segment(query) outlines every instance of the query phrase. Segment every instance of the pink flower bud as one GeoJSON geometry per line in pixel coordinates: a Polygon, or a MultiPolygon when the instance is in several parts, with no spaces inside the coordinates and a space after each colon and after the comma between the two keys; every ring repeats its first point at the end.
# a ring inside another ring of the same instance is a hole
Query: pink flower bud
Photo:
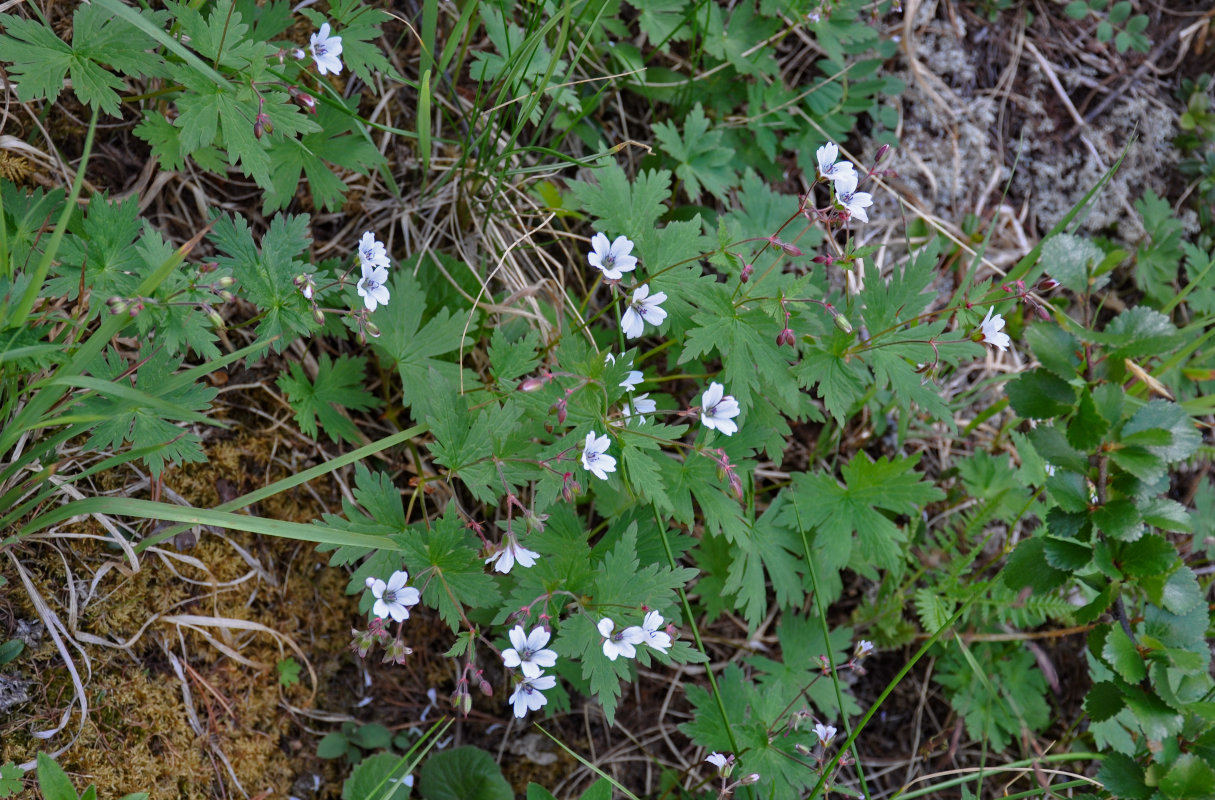
{"type": "Polygon", "coordinates": [[[780,332],[776,338],[777,347],[787,345],[794,347],[795,345],[795,336],[792,330],[787,327],[780,332]]]}
{"type": "Polygon", "coordinates": [[[773,245],[780,248],[788,255],[792,257],[798,257],[803,254],[802,250],[795,245],[785,242],[777,237],[773,236],[768,239],[773,245]]]}
{"type": "Polygon", "coordinates": [[[493,687],[488,681],[482,678],[479,684],[479,690],[486,696],[493,696],[493,687]]]}
{"type": "Polygon", "coordinates": [[[754,270],[753,264],[745,263],[742,268],[740,275],[740,281],[744,283],[748,282],[754,270]]]}
{"type": "Polygon", "coordinates": [[[541,378],[532,377],[524,380],[517,387],[517,391],[528,392],[535,391],[543,387],[545,382],[541,378]]]}
{"type": "Polygon", "coordinates": [[[1053,290],[1059,286],[1059,282],[1051,278],[1047,277],[1041,280],[1038,285],[1038,290],[1046,292],[1053,290]]]}
{"type": "Polygon", "coordinates": [[[890,144],[883,144],[878,150],[875,155],[874,162],[875,166],[883,160],[891,148],[890,144]]]}
{"type": "Polygon", "coordinates": [[[318,308],[313,310],[313,318],[317,325],[323,325],[325,321],[325,316],[323,312],[318,308]]]}

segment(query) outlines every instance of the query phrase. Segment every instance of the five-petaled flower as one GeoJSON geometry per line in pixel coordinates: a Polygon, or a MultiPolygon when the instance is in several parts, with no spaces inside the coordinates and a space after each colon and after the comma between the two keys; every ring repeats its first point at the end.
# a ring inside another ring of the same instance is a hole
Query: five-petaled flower
{"type": "Polygon", "coordinates": [[[358,251],[361,264],[364,265],[388,267],[390,264],[385,245],[377,239],[374,233],[366,230],[359,241],[358,251]]]}
{"type": "Polygon", "coordinates": [[[603,274],[604,278],[611,280],[620,280],[625,272],[634,271],[639,260],[630,254],[634,246],[633,242],[623,235],[618,237],[610,243],[606,235],[600,232],[594,235],[591,240],[592,250],[587,257],[590,265],[599,269],[603,274]]]}
{"type": "Polygon", "coordinates": [[[529,568],[533,566],[540,554],[521,546],[513,533],[508,533],[497,550],[484,560],[487,564],[493,562],[495,571],[501,573],[509,573],[516,563],[525,568],[529,568]]]}
{"type": "Polygon", "coordinates": [[[865,209],[874,204],[870,193],[857,191],[858,179],[855,171],[842,175],[834,181],[834,185],[837,202],[841,204],[850,218],[854,217],[864,222],[869,222],[865,209]]]}
{"type": "Polygon", "coordinates": [[[373,577],[368,577],[365,582],[375,599],[372,611],[375,616],[381,618],[390,617],[399,623],[410,617],[408,607],[415,605],[421,600],[417,588],[405,586],[408,580],[408,573],[402,570],[394,572],[387,582],[373,577]]]}
{"type": "Polygon", "coordinates": [[[386,267],[381,265],[373,265],[365,262],[361,264],[362,276],[356,285],[357,294],[363,298],[366,309],[370,312],[374,312],[378,305],[387,305],[390,298],[388,287],[385,285],[388,279],[388,271],[386,267]]]}
{"type": "Polygon", "coordinates": [[[311,35],[309,48],[316,63],[318,72],[322,75],[329,73],[340,74],[343,66],[340,58],[343,47],[341,37],[331,35],[330,25],[326,22],[322,24],[318,32],[311,35]]]}
{"type": "Polygon", "coordinates": [[[854,658],[858,660],[866,657],[873,652],[874,646],[872,642],[867,640],[860,640],[857,645],[854,652],[854,658]]]}
{"type": "Polygon", "coordinates": [[[653,648],[665,654],[668,648],[672,646],[672,637],[662,629],[664,625],[664,619],[658,611],[652,610],[646,614],[641,627],[644,636],[643,642],[653,648]]]}
{"type": "Polygon", "coordinates": [[[528,711],[538,710],[547,703],[547,699],[541,692],[552,688],[556,685],[556,678],[547,674],[535,678],[525,677],[517,685],[508,702],[513,705],[514,713],[517,718],[523,718],[528,711]]]}
{"type": "Polygon", "coordinates": [[[982,341],[995,347],[1002,351],[1006,351],[1011,341],[1009,335],[1002,332],[1005,322],[1001,314],[994,314],[994,306],[989,308],[986,316],[980,324],[980,330],[982,334],[982,341]]]}
{"type": "Polygon", "coordinates": [[[607,480],[607,473],[616,471],[616,458],[605,454],[610,444],[610,440],[607,434],[597,437],[593,430],[587,435],[582,456],[583,467],[602,480],[607,480]]]}
{"type": "Polygon", "coordinates": [[[733,754],[725,754],[718,752],[714,752],[705,758],[705,762],[717,767],[722,777],[729,777],[734,767],[735,758],[733,754]]]}
{"type": "Polygon", "coordinates": [[[630,421],[634,413],[638,414],[637,419],[638,426],[644,424],[646,420],[645,414],[653,414],[656,410],[656,401],[649,398],[648,392],[635,397],[631,404],[632,408],[630,408],[630,403],[626,401],[622,407],[623,420],[627,423],[630,421]]]}
{"type": "Polygon", "coordinates": [[[828,746],[836,735],[837,729],[833,726],[820,723],[816,723],[814,727],[815,732],[819,740],[825,747],[828,746]]]}
{"type": "Polygon", "coordinates": [[[825,179],[835,181],[839,180],[842,176],[851,174],[855,179],[855,168],[850,161],[837,161],[838,155],[838,146],[831,141],[817,149],[816,156],[819,174],[825,179]]]}
{"type": "Polygon", "coordinates": [[[728,437],[738,430],[738,426],[733,418],[738,416],[740,409],[738,402],[732,395],[724,395],[724,388],[722,384],[713,381],[703,395],[702,400],[701,420],[705,427],[717,430],[728,437]]]}
{"type": "Polygon", "coordinates": [[[648,284],[644,284],[634,291],[629,305],[621,319],[621,326],[627,338],[636,338],[642,335],[645,323],[655,326],[660,325],[667,316],[667,312],[661,308],[661,303],[666,302],[667,296],[664,292],[659,292],[651,296],[648,284]]]}
{"type": "Polygon", "coordinates": [[[605,617],[598,623],[597,628],[600,634],[604,637],[603,648],[604,655],[614,662],[621,655],[627,658],[634,658],[636,654],[635,645],[642,643],[646,637],[643,631],[639,626],[632,626],[615,632],[615,623],[612,619],[605,617]]]}
{"type": "Polygon", "coordinates": [[[508,634],[514,648],[503,650],[502,656],[504,665],[509,668],[520,668],[525,677],[534,679],[540,677],[542,669],[555,666],[557,655],[554,651],[545,648],[550,639],[550,633],[542,627],[536,627],[527,635],[521,625],[516,625],[508,634]]]}

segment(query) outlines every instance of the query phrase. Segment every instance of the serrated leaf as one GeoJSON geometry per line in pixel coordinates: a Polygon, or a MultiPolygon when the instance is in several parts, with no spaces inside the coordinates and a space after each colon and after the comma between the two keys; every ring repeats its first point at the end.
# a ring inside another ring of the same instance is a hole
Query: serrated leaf
{"type": "Polygon", "coordinates": [[[948,601],[936,589],[926,587],[916,590],[914,596],[914,602],[923,632],[934,634],[943,629],[947,625],[955,610],[954,603],[948,601]]]}
{"type": "Polygon", "coordinates": [[[1061,415],[1071,410],[1076,401],[1076,390],[1064,380],[1049,372],[1040,369],[1024,373],[1006,385],[1006,391],[1013,410],[1020,416],[1031,419],[1044,419],[1061,415]]]}
{"type": "Polygon", "coordinates": [[[1146,677],[1146,669],[1143,658],[1139,653],[1134,643],[1120,626],[1113,626],[1107,635],[1101,655],[1121,678],[1131,684],[1137,683],[1146,677]]]}
{"type": "Polygon", "coordinates": [[[1048,563],[1054,568],[1069,572],[1076,572],[1085,566],[1092,560],[1093,550],[1091,545],[1067,539],[1048,536],[1043,538],[1044,548],[1044,555],[1048,563]]]}
{"type": "Polygon", "coordinates": [[[1091,519],[1097,528],[1112,538],[1129,542],[1137,540],[1143,533],[1142,519],[1133,501],[1125,498],[1119,498],[1108,502],[1091,513],[1091,519]]]}
{"type": "Polygon", "coordinates": [[[1146,784],[1142,767],[1131,757],[1119,752],[1107,752],[1096,777],[1105,789],[1116,797],[1128,800],[1146,800],[1154,791],[1146,784]]]}
{"type": "Polygon", "coordinates": [[[1187,614],[1205,603],[1204,594],[1193,571],[1188,567],[1184,566],[1168,576],[1158,597],[1152,598],[1171,613],[1182,616],[1187,614]]]}
{"type": "Polygon", "coordinates": [[[316,439],[319,425],[328,435],[331,441],[345,441],[354,445],[362,441],[359,430],[350,419],[336,410],[342,408],[363,411],[378,407],[382,404],[380,400],[362,389],[366,376],[366,362],[365,358],[340,355],[335,362],[321,353],[315,382],[308,379],[301,366],[294,362],[288,363],[290,375],[281,374],[276,383],[285,393],[295,413],[295,419],[302,432],[316,439]]]}
{"type": "Polygon", "coordinates": [[[1176,712],[1157,696],[1134,686],[1128,686],[1125,691],[1126,703],[1140,729],[1148,739],[1162,741],[1178,735],[1182,728],[1183,716],[1176,712]]]}
{"type": "Polygon", "coordinates": [[[1093,276],[1093,267],[1102,260],[1104,255],[1098,247],[1088,240],[1071,234],[1060,233],[1041,244],[1041,262],[1047,265],[1047,273],[1065,288],[1079,294],[1087,294],[1098,291],[1108,283],[1110,275],[1093,276]]]}
{"type": "Polygon", "coordinates": [[[1124,573],[1133,577],[1144,577],[1167,573],[1169,569],[1178,559],[1176,549],[1166,540],[1157,534],[1148,534],[1135,541],[1127,543],[1118,551],[1117,563],[1124,573]]]}
{"type": "Polygon", "coordinates": [[[1101,333],[1093,336],[1095,340],[1110,346],[1109,359],[1119,364],[1125,358],[1135,359],[1172,352],[1179,346],[1183,336],[1163,313],[1147,306],[1135,306],[1121,313],[1110,322],[1101,333]]]}
{"type": "Polygon", "coordinates": [[[488,351],[491,370],[497,381],[509,381],[531,372],[539,362],[537,351],[540,345],[539,335],[536,330],[530,329],[520,338],[510,341],[502,328],[496,327],[491,335],[488,351]]]}
{"type": "Polygon", "coordinates": [[[1114,683],[1106,681],[1094,683],[1083,703],[1085,711],[1094,722],[1100,722],[1113,717],[1125,706],[1122,692],[1114,683]]]}
{"type": "Polygon", "coordinates": [[[1163,399],[1157,399],[1151,401],[1137,412],[1124,426],[1122,433],[1124,437],[1134,433],[1155,429],[1167,432],[1170,436],[1170,443],[1166,445],[1146,445],[1148,450],[1170,464],[1188,457],[1200,446],[1201,438],[1192,421],[1181,406],[1163,399]]]}
{"type": "Polygon", "coordinates": [[[1021,541],[1008,558],[1003,574],[1004,581],[1011,589],[1016,590],[1032,587],[1039,592],[1047,592],[1063,584],[1068,579],[1068,573],[1054,568],[1047,562],[1045,554],[1045,541],[1040,537],[1033,537],[1021,541]]]}
{"type": "Polygon", "coordinates": [[[1053,475],[1048,476],[1046,483],[1046,488],[1051,498],[1065,511],[1074,513],[1087,511],[1091,503],[1095,502],[1087,482],[1084,477],[1069,470],[1058,468],[1053,475]]]}
{"type": "Polygon", "coordinates": [[[1066,434],[1069,444],[1081,451],[1093,450],[1100,444],[1110,427],[1110,423],[1099,414],[1089,389],[1081,390],[1076,412],[1067,423],[1066,434]]]}
{"type": "Polygon", "coordinates": [[[484,572],[485,567],[478,555],[479,544],[463,524],[453,502],[447,506],[442,517],[431,523],[428,530],[413,529],[407,533],[393,536],[402,546],[402,555],[411,575],[411,584],[422,587],[422,601],[435,609],[455,634],[465,617],[464,608],[494,607],[501,597],[497,582],[484,572]]]}
{"type": "Polygon", "coordinates": [[[1195,753],[1183,753],[1170,765],[1159,783],[1161,793],[1170,800],[1199,800],[1203,798],[1210,798],[1215,790],[1215,769],[1195,753]]]}
{"type": "Polygon", "coordinates": [[[594,229],[607,233],[610,239],[622,233],[637,241],[643,231],[654,229],[659,218],[665,211],[665,202],[670,190],[671,172],[664,170],[642,170],[631,184],[624,171],[610,159],[606,158],[596,161],[597,169],[592,173],[598,180],[598,184],[573,180],[568,184],[575,197],[586,212],[599,220],[594,229]]]}
{"type": "Polygon", "coordinates": [[[1043,367],[1064,380],[1076,377],[1081,362],[1080,351],[1081,345],[1078,339],[1060,326],[1052,325],[1033,325],[1027,327],[1024,336],[1032,351],[1043,367]]]}
{"type": "Polygon", "coordinates": [[[682,137],[677,126],[672,122],[656,122],[653,126],[653,134],[663,149],[676,163],[675,174],[683,182],[685,192],[692,202],[699,202],[703,189],[724,202],[729,189],[737,183],[737,176],[732,164],[735,151],[723,144],[723,132],[710,129],[710,125],[701,104],[697,103],[684,119],[682,137]]]}

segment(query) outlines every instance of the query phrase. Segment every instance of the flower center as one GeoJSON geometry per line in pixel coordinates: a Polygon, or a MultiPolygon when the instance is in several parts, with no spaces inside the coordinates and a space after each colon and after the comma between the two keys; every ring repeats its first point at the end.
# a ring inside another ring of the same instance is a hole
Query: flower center
{"type": "Polygon", "coordinates": [[[318,42],[314,47],[315,56],[320,57],[326,55],[327,49],[326,44],[318,42]]]}
{"type": "Polygon", "coordinates": [[[363,278],[363,284],[364,288],[368,291],[373,291],[378,288],[379,288],[380,284],[372,278],[363,278]]]}
{"type": "Polygon", "coordinates": [[[382,597],[383,601],[388,604],[393,604],[397,603],[397,599],[395,590],[386,589],[382,597]]]}
{"type": "Polygon", "coordinates": [[[586,454],[586,460],[590,463],[594,463],[599,458],[599,453],[592,450],[588,450],[586,454]]]}

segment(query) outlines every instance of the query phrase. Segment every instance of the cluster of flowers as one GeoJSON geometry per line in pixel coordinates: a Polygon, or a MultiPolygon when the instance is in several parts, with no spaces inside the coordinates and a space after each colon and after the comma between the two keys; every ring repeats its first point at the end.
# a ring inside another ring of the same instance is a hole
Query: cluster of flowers
{"type": "Polygon", "coordinates": [[[714,766],[718,769],[718,773],[722,780],[723,785],[720,797],[725,797],[733,793],[734,788],[750,785],[758,782],[761,777],[759,773],[751,773],[732,783],[726,783],[734,771],[736,759],[734,754],[725,754],[718,752],[714,752],[705,758],[705,762],[714,766]]]}
{"type": "Polygon", "coordinates": [[[841,205],[849,218],[855,218],[868,223],[866,209],[874,203],[870,193],[857,191],[859,183],[859,177],[854,166],[850,161],[838,161],[838,146],[831,141],[816,150],[816,158],[820,176],[825,180],[832,181],[836,202],[841,205]]]}
{"type": "Polygon", "coordinates": [[[401,638],[402,629],[399,625],[395,636],[384,629],[384,620],[389,619],[401,624],[410,617],[409,608],[419,603],[421,598],[418,589],[407,585],[409,576],[405,570],[397,570],[386,581],[373,577],[367,577],[365,585],[375,599],[372,609],[374,617],[367,631],[353,630],[353,647],[360,657],[365,657],[375,643],[381,644],[385,649],[384,662],[404,663],[405,657],[413,652],[401,638]]]}
{"type": "Polygon", "coordinates": [[[510,669],[520,669],[522,677],[508,701],[512,705],[516,718],[523,718],[528,711],[537,710],[548,702],[543,692],[556,686],[556,677],[543,674],[543,669],[556,666],[557,655],[554,651],[546,648],[551,636],[550,632],[542,627],[536,627],[528,634],[521,625],[516,625],[508,634],[513,647],[502,652],[503,664],[510,669]]]}
{"type": "Polygon", "coordinates": [[[358,249],[361,271],[361,277],[356,286],[357,293],[362,298],[368,312],[374,312],[378,305],[387,305],[390,298],[389,290],[386,284],[388,280],[388,269],[390,262],[385,245],[379,241],[371,231],[366,231],[361,237],[358,249]]]}

